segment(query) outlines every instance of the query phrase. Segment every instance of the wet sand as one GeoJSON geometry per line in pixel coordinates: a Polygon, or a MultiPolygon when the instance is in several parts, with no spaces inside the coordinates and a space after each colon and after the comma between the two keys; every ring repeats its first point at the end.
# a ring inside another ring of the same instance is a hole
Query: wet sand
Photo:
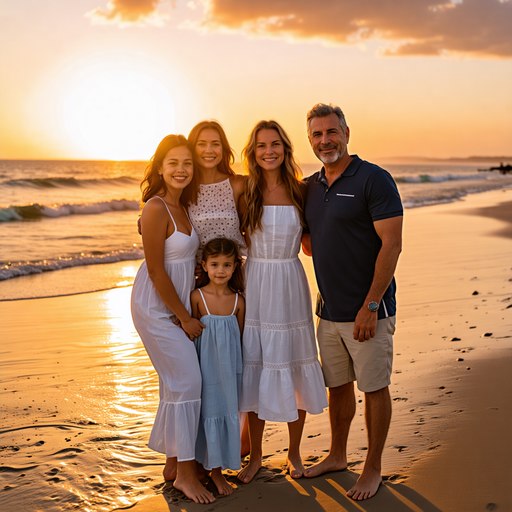
{"type": "MultiPolygon", "coordinates": [[[[399,308],[392,384],[393,418],[383,457],[384,483],[375,498],[363,503],[355,503],[344,495],[359,475],[367,448],[363,416],[363,404],[359,402],[349,441],[349,470],[292,482],[283,469],[288,441],[285,425],[269,423],[264,438],[265,466],[250,485],[238,483],[234,494],[206,507],[189,502],[161,478],[164,459],[145,447],[157,405],[158,382],[129,317],[129,288],[65,297],[0,303],[2,327],[0,462],[0,509],[5,510],[111,510],[131,507],[135,512],[208,510],[212,509],[276,511],[291,508],[316,511],[463,511],[512,510],[510,492],[512,449],[509,432],[512,418],[510,367],[512,363],[512,229],[512,190],[469,196],[460,202],[405,211],[404,248],[397,271],[399,308]]],[[[307,418],[302,452],[307,465],[324,457],[330,438],[327,412],[307,418]]],[[[311,262],[303,258],[312,285],[311,262]]],[[[355,393],[358,402],[363,400],[362,393],[355,393]]]]}

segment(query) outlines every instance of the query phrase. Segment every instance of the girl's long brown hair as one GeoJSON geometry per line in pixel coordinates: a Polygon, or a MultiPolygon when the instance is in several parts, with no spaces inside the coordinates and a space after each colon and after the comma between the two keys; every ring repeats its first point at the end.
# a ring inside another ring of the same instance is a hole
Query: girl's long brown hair
{"type": "MultiPolygon", "coordinates": [[[[216,238],[207,242],[203,250],[202,257],[202,261],[206,263],[208,258],[222,255],[228,257],[234,256],[235,263],[236,265],[233,273],[228,283],[229,288],[232,292],[242,294],[244,291],[244,281],[242,269],[242,261],[239,253],[238,246],[233,240],[225,238],[216,238]]],[[[210,280],[207,273],[204,269],[201,269],[201,274],[196,281],[196,288],[201,288],[207,285],[210,280]]]]}
{"type": "MultiPolygon", "coordinates": [[[[142,193],[142,206],[152,197],[158,195],[165,196],[167,189],[165,182],[160,176],[159,171],[163,165],[163,161],[170,150],[180,146],[184,146],[188,148],[193,156],[193,152],[186,138],[182,135],[168,135],[161,141],[149,163],[145,170],[144,177],[140,186],[142,193]]],[[[180,202],[187,208],[191,201],[192,191],[198,187],[197,182],[197,174],[195,171],[189,184],[183,191],[180,198],[180,202]]]]}
{"type": "Polygon", "coordinates": [[[262,228],[261,222],[263,211],[263,191],[266,185],[261,168],[257,163],[255,155],[257,133],[263,129],[272,129],[277,131],[283,143],[285,151],[284,159],[280,171],[280,177],[285,186],[292,201],[298,212],[301,223],[304,227],[304,197],[301,184],[302,172],[293,154],[293,146],[288,136],[280,124],[273,120],[267,121],[263,120],[256,124],[251,133],[248,141],[242,152],[244,166],[249,174],[243,196],[245,204],[245,208],[241,215],[241,230],[248,235],[248,242],[250,246],[250,234],[256,230],[262,228]]]}
{"type": "MultiPolygon", "coordinates": [[[[219,135],[222,148],[222,159],[218,166],[218,170],[222,173],[228,175],[237,175],[232,168],[235,159],[233,150],[230,146],[226,135],[220,123],[214,120],[206,120],[199,123],[193,127],[189,134],[188,139],[192,152],[196,170],[197,168],[197,164],[196,145],[199,139],[201,132],[206,129],[211,129],[216,131],[219,135]]],[[[190,202],[196,204],[199,190],[199,181],[197,180],[195,187],[190,190],[191,199],[190,202]]]]}

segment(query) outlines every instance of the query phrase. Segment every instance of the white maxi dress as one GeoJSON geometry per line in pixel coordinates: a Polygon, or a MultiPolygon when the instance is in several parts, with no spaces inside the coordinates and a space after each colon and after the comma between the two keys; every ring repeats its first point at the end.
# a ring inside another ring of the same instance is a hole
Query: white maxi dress
{"type": "MultiPolygon", "coordinates": [[[[201,376],[196,349],[181,327],[175,325],[171,319],[173,312],[169,310],[160,297],[149,277],[145,260],[140,267],[134,282],[131,301],[131,306],[133,321],[153,365],[159,376],[159,388],[160,402],[148,445],[150,449],[164,454],[168,457],[176,457],[179,462],[195,459],[195,449],[201,406],[201,376]]],[[[190,236],[177,230],[176,224],[167,208],[175,229],[174,233],[165,240],[164,266],[183,305],[191,313],[190,294],[195,285],[194,269],[196,252],[199,245],[198,237],[193,227],[190,236]]]]}
{"type": "Polygon", "coordinates": [[[246,315],[243,339],[243,367],[240,410],[244,412],[256,412],[261,420],[291,422],[298,420],[298,408],[313,414],[321,413],[327,405],[325,384],[318,358],[314,329],[310,293],[305,273],[298,256],[301,241],[302,229],[297,211],[294,206],[273,206],[265,205],[263,210],[262,229],[252,233],[248,257],[245,265],[246,291],[246,315]]]}

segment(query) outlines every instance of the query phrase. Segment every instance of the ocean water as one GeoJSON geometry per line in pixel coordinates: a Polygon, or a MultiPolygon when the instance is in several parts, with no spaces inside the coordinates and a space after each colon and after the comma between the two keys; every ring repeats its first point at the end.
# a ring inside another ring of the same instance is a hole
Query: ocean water
{"type": "MultiPolygon", "coordinates": [[[[0,300],[7,300],[53,296],[87,292],[130,285],[143,254],[140,237],[136,228],[140,196],[139,186],[147,162],[71,161],[26,161],[0,160],[0,300]]],[[[398,186],[405,208],[411,208],[458,200],[468,194],[512,186],[512,175],[477,171],[485,164],[390,164],[384,166],[393,176],[398,186]]],[[[304,164],[304,175],[308,176],[319,169],[319,164],[304,164]]]]}

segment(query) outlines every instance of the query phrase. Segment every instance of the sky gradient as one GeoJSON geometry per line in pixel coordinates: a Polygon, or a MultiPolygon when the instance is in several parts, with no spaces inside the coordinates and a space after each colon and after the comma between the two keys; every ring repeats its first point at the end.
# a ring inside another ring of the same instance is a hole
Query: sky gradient
{"type": "Polygon", "coordinates": [[[0,158],[33,159],[149,159],[159,141],[169,133],[187,133],[197,121],[214,118],[221,122],[235,151],[239,154],[253,126],[261,119],[275,118],[291,136],[300,162],[316,161],[307,141],[305,115],[316,102],[335,103],[344,109],[351,132],[350,151],[368,160],[409,154],[435,158],[512,154],[512,2],[496,0],[453,0],[442,4],[431,0],[328,0],[281,0],[181,0],[169,1],[147,0],[0,0],[0,65],[2,72],[0,103],[0,158]]]}

